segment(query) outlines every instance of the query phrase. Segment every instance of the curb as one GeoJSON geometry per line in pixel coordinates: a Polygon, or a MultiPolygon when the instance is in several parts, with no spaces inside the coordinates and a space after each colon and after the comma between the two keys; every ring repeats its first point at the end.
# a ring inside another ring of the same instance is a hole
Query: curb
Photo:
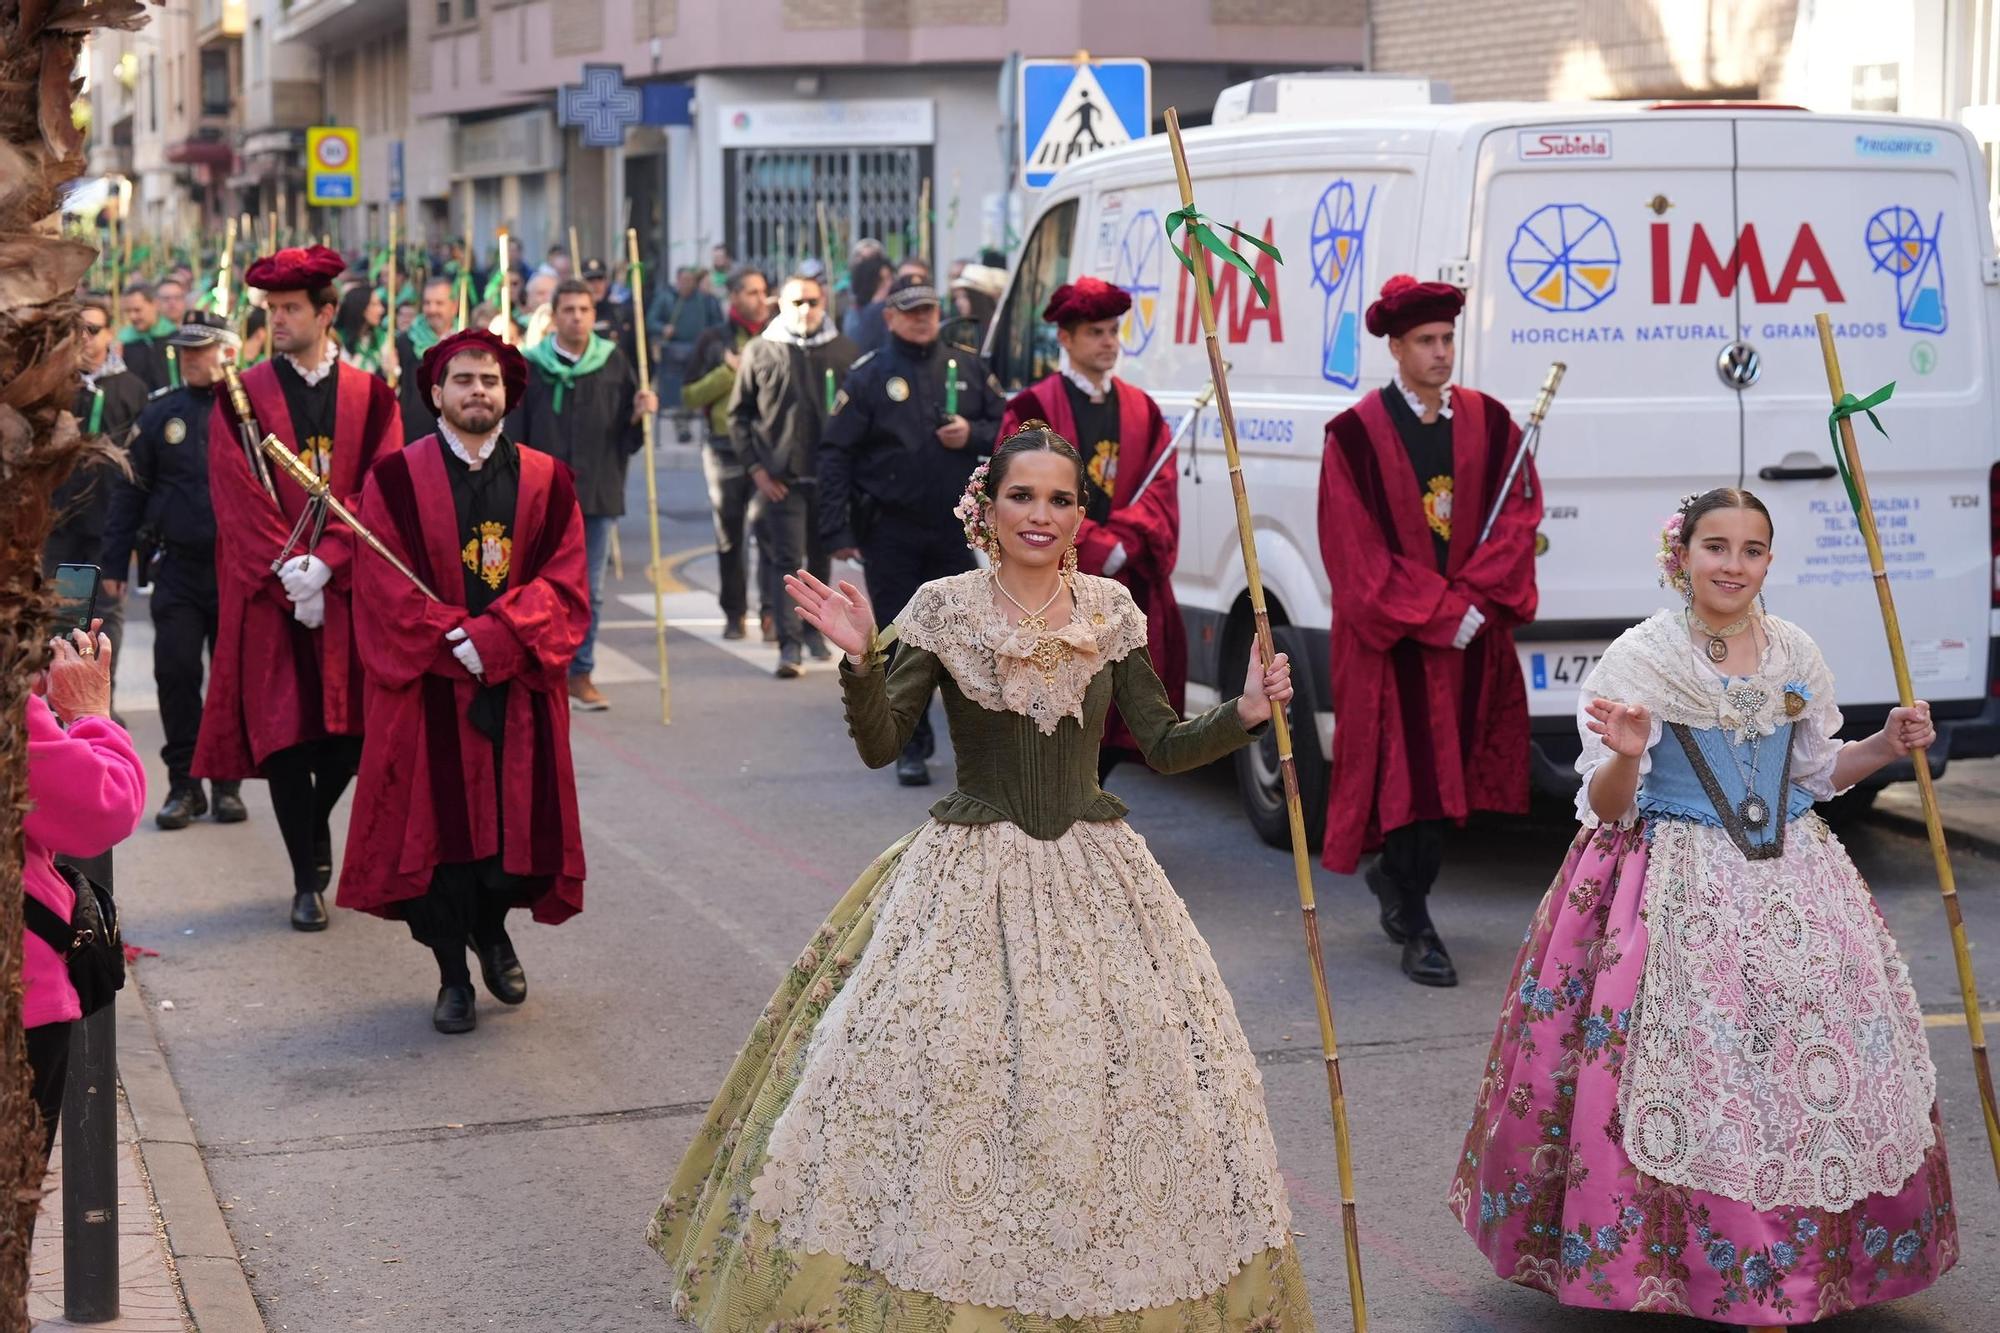
{"type": "MultiPolygon", "coordinates": [[[[1968,851],[1983,857],[2000,859],[2000,837],[1946,824],[1944,829],[1948,848],[1954,851],[1968,851]]],[[[1863,821],[1922,840],[1928,841],[1928,830],[1924,817],[1876,807],[1869,810],[1863,817],[1863,821]]]]}
{"type": "Polygon", "coordinates": [[[135,976],[118,997],[118,1072],[137,1131],[141,1155],[166,1232],[168,1246],[190,1316],[200,1333],[266,1333],[266,1327],[250,1289],[237,1248],[228,1231],[191,1124],[167,1066],[149,1004],[142,995],[135,976]]]}

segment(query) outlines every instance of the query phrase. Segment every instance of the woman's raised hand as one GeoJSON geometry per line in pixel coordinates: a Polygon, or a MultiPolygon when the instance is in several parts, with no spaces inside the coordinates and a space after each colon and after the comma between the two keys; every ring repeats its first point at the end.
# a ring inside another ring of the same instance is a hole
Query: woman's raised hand
{"type": "Polygon", "coordinates": [[[872,607],[865,594],[853,584],[844,580],[832,588],[803,568],[784,577],[785,590],[797,606],[802,618],[842,651],[858,657],[866,656],[872,644],[876,628],[872,607]]]}
{"type": "Polygon", "coordinates": [[[1635,759],[1643,756],[1651,740],[1651,719],[1649,710],[1643,705],[1629,704],[1593,697],[1587,706],[1589,730],[1603,738],[1606,745],[1616,754],[1635,759]]]}

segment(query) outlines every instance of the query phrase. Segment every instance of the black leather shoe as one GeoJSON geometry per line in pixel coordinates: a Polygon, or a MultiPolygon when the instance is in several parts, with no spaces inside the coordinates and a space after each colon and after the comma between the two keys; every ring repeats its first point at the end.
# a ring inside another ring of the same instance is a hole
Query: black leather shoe
{"type": "Polygon", "coordinates": [[[217,782],[212,784],[214,789],[213,812],[215,821],[224,824],[242,822],[247,819],[247,810],[240,796],[239,784],[234,782],[227,783],[217,782]]]}
{"type": "Polygon", "coordinates": [[[527,997],[527,983],[524,970],[509,939],[503,932],[499,939],[489,944],[471,943],[480,963],[482,978],[489,993],[500,1002],[511,1006],[523,1003],[527,997]]]}
{"type": "Polygon", "coordinates": [[[432,1019],[434,1029],[443,1034],[461,1034],[473,1031],[477,1024],[474,990],[469,983],[452,983],[441,986],[434,1007],[432,1019]]]}
{"type": "Polygon", "coordinates": [[[1423,928],[1404,943],[1401,964],[1405,975],[1417,984],[1435,987],[1455,987],[1458,983],[1458,976],[1441,940],[1433,928],[1423,928]]]}
{"type": "Polygon", "coordinates": [[[727,617],[722,637],[726,640],[736,641],[745,639],[746,635],[744,620],[742,616],[727,617]]]}
{"type": "Polygon", "coordinates": [[[896,773],[899,783],[904,786],[915,787],[930,785],[931,779],[927,763],[923,758],[910,754],[903,754],[896,763],[896,773]]]}
{"type": "Polygon", "coordinates": [[[330,834],[315,837],[313,853],[313,862],[320,890],[322,894],[331,884],[333,875],[333,856],[330,834]]]}
{"type": "Polygon", "coordinates": [[[1379,920],[1382,930],[1392,943],[1403,944],[1410,940],[1412,932],[1402,900],[1402,891],[1377,861],[1368,867],[1364,875],[1365,882],[1380,904],[1379,920]]]}
{"type": "Polygon", "coordinates": [[[329,923],[322,892],[295,892],[290,918],[291,925],[295,930],[307,932],[325,931],[329,923]]]}
{"type": "Polygon", "coordinates": [[[194,820],[207,812],[208,804],[199,783],[173,789],[168,798],[156,814],[155,820],[157,827],[166,830],[177,830],[185,828],[194,820]]]}
{"type": "Polygon", "coordinates": [[[801,663],[796,655],[781,656],[774,673],[777,679],[799,679],[803,674],[801,663]]]}

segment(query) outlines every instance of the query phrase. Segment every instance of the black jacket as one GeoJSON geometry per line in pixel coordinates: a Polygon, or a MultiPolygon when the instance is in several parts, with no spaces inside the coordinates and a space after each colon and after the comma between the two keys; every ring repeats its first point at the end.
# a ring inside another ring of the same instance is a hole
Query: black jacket
{"type": "Polygon", "coordinates": [[[829,373],[837,392],[859,353],[854,343],[838,333],[809,347],[774,325],[743,348],[730,406],[731,438],[737,459],[746,467],[760,467],[779,481],[817,480],[817,446],[830,418],[827,387],[829,373]]]}
{"type": "MultiPolygon", "coordinates": [[[[103,534],[112,486],[118,472],[109,462],[94,462],[76,467],[57,488],[51,500],[57,533],[95,543],[103,534]]],[[[81,385],[71,408],[80,430],[91,434],[93,409],[101,392],[102,408],[96,412],[96,433],[120,448],[128,446],[133,428],[147,401],[148,390],[139,377],[128,370],[98,377],[95,389],[81,385]]]]}
{"type": "Polygon", "coordinates": [[[149,391],[170,387],[172,375],[168,360],[167,347],[164,340],[142,337],[129,342],[121,342],[120,351],[128,370],[139,378],[149,391]]]}
{"type": "Polygon", "coordinates": [[[409,334],[406,330],[396,337],[399,375],[397,390],[405,441],[412,442],[435,431],[437,418],[433,407],[420,391],[418,384],[418,371],[421,359],[415,351],[409,334]]]}
{"type": "Polygon", "coordinates": [[[632,419],[638,385],[635,369],[622,350],[613,349],[603,367],[578,381],[565,398],[561,413],[554,411],[554,388],[531,361],[524,401],[508,415],[505,428],[510,439],[550,454],[572,467],[581,514],[587,517],[622,516],[625,511],[625,482],[630,457],[643,445],[643,426],[632,419]]]}
{"type": "Polygon", "coordinates": [[[106,578],[122,579],[145,528],[156,540],[194,555],[213,550],[216,523],[209,489],[207,434],[215,400],[215,389],[184,386],[156,394],[144,408],[128,455],[132,472],[130,479],[118,477],[113,484],[100,561],[106,578]]]}
{"type": "Polygon", "coordinates": [[[874,522],[886,515],[946,534],[960,526],[952,512],[977,464],[993,450],[1007,398],[979,355],[936,343],[921,348],[890,335],[880,349],[854,361],[833,417],[821,439],[818,461],[821,531],[829,550],[861,546],[874,522]],[[964,449],[948,449],[937,440],[936,431],[944,419],[947,367],[955,359],[958,385],[957,413],[970,423],[971,436],[964,449]]]}

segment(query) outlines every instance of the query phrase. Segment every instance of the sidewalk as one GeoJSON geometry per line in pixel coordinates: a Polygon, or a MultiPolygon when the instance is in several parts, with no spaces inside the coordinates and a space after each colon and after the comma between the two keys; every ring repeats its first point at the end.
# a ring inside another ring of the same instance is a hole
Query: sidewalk
{"type": "Polygon", "coordinates": [[[122,1094],[118,1103],[118,1206],[120,1271],[120,1317],[108,1322],[81,1325],[64,1319],[63,1203],[61,1195],[62,1144],[56,1147],[33,1243],[28,1311],[33,1327],[40,1329],[98,1329],[121,1333],[183,1333],[195,1327],[184,1309],[164,1234],[142,1166],[137,1130],[122,1094]]]}
{"type": "MultiPolygon", "coordinates": [[[[2000,859],[2000,759],[1954,760],[1935,785],[1948,845],[1953,852],[1969,852],[2000,859]]],[[[1906,782],[1892,785],[1879,794],[1868,818],[1918,837],[1927,835],[1918,784],[1906,782]]]]}

